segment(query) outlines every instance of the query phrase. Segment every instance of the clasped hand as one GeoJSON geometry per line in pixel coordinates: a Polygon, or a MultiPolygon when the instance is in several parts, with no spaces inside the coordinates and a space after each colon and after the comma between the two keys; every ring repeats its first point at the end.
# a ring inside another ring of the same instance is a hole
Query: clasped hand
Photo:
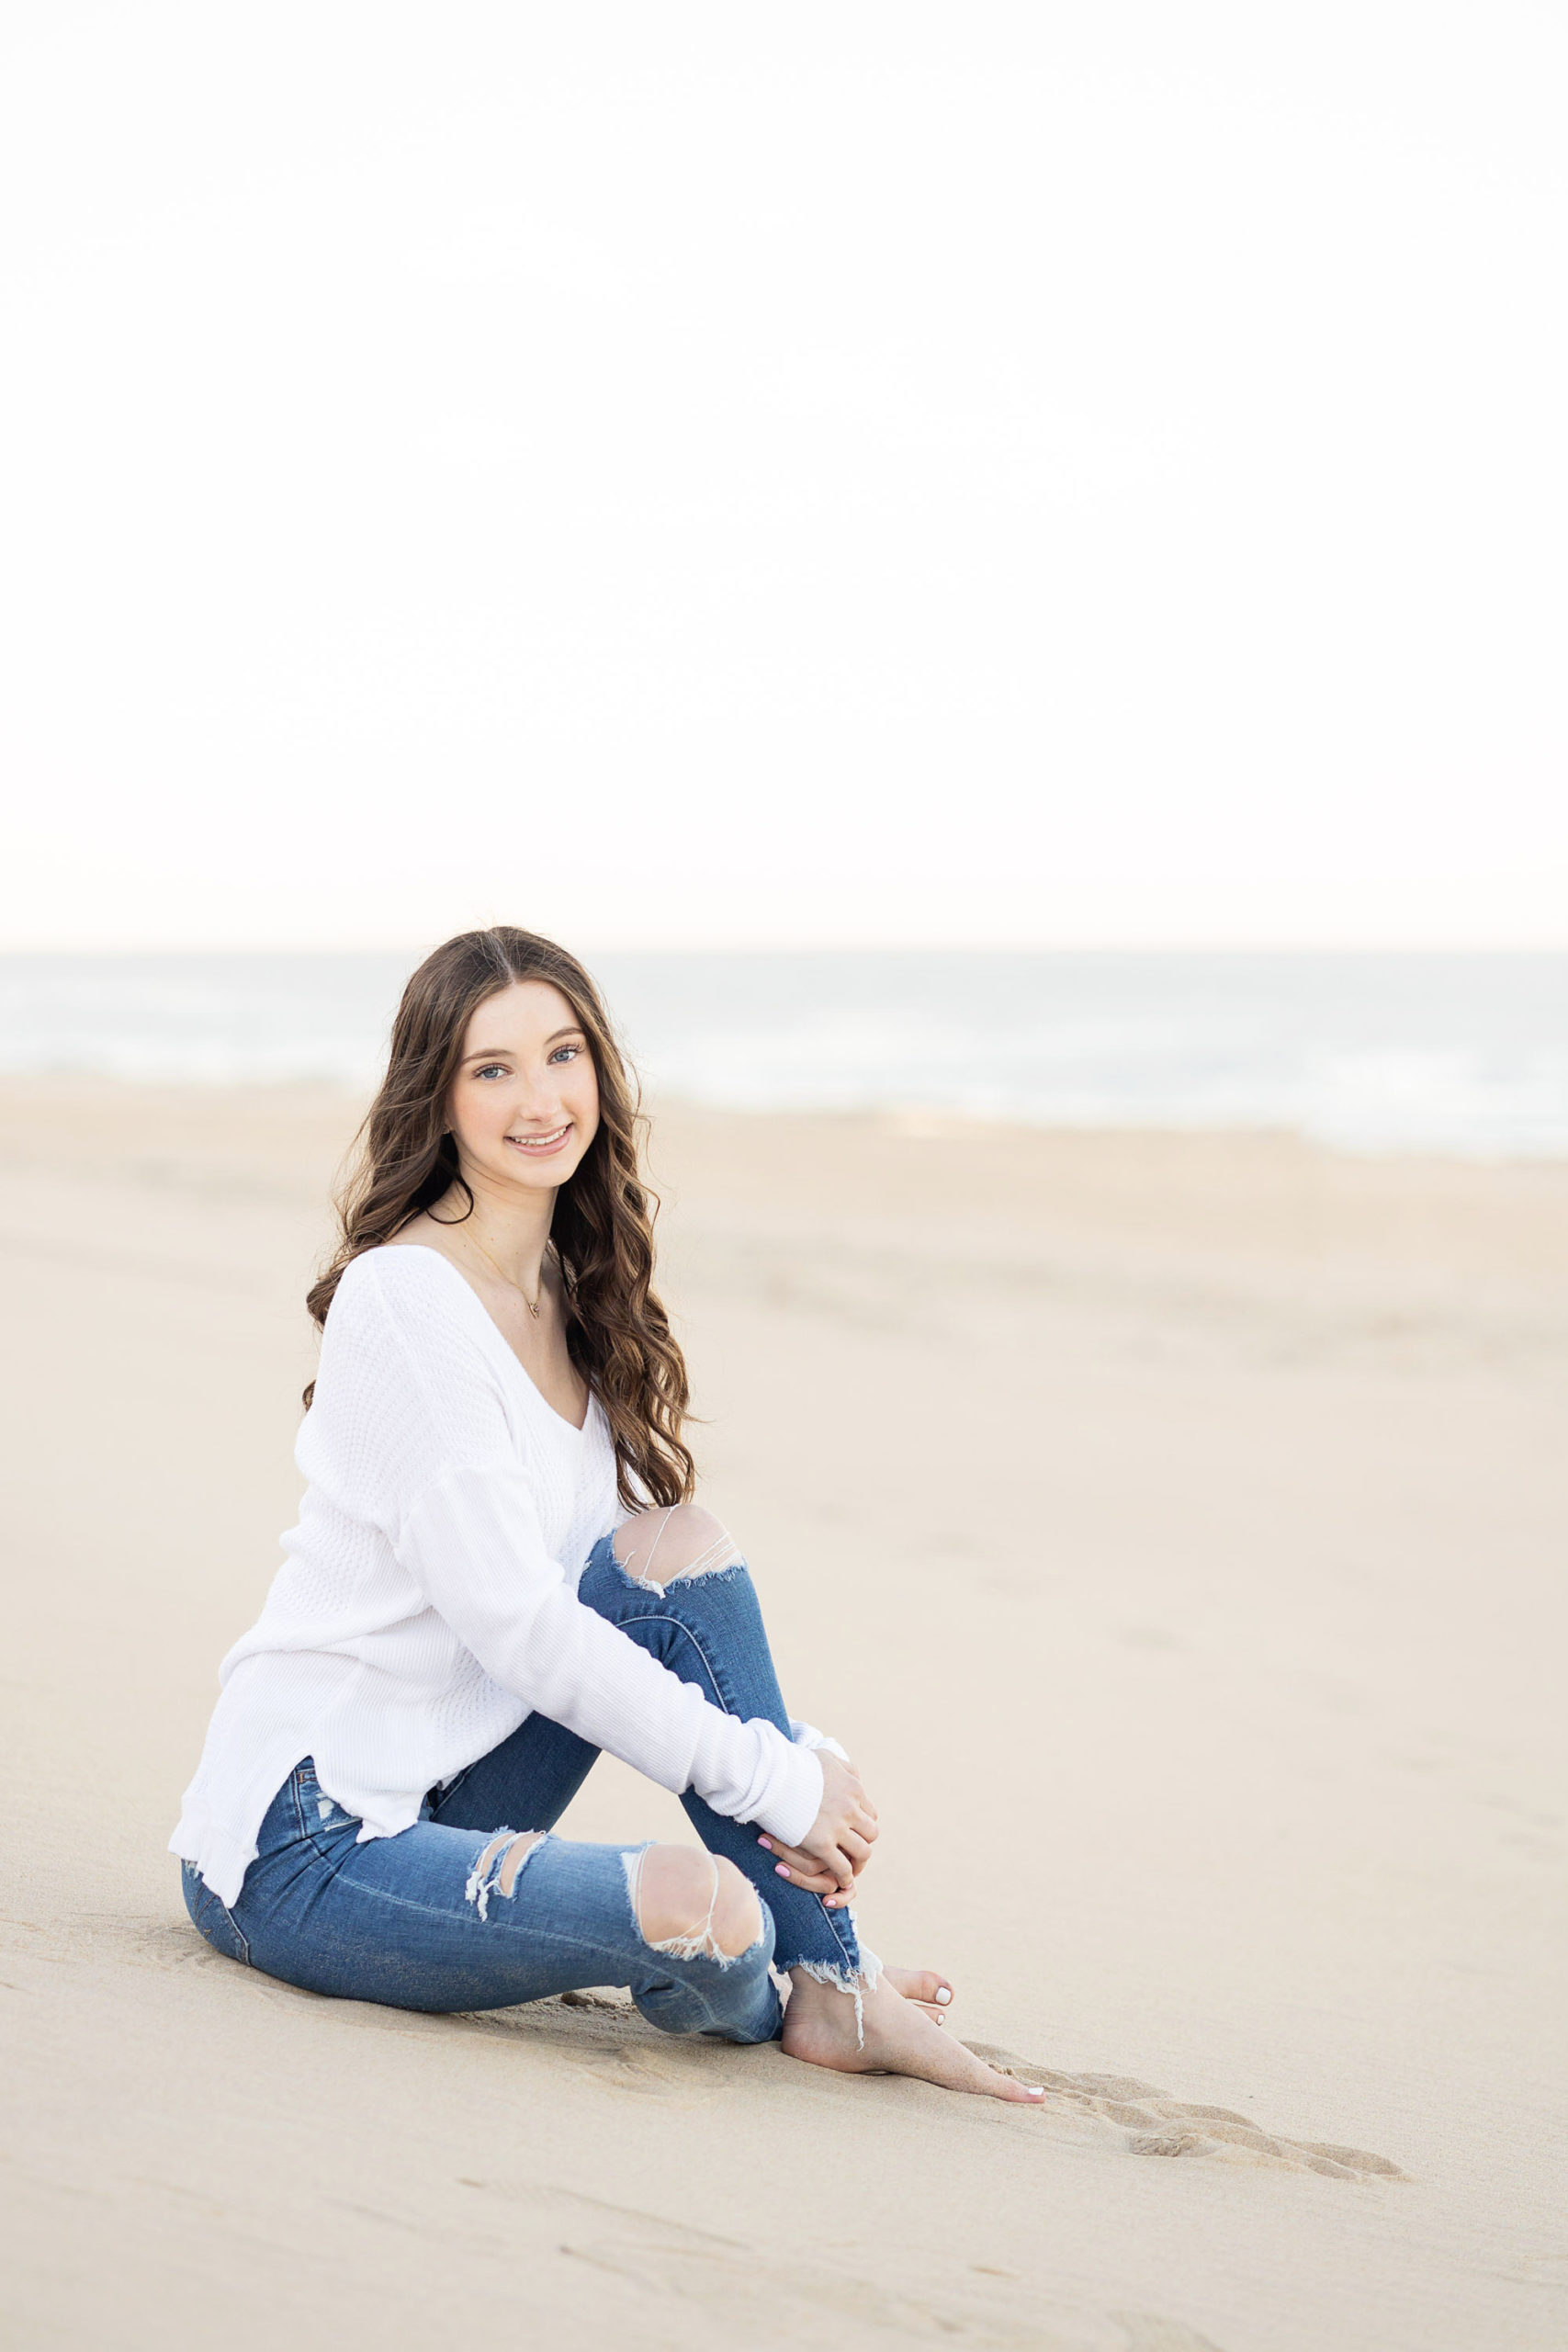
{"type": "Polygon", "coordinates": [[[827,1749],[817,1749],[824,1782],[822,1805],[800,1849],[793,1847],[772,1836],[762,1836],[758,1842],[773,1854],[778,1873],[801,1889],[823,1895],[827,1907],[845,1907],[853,1898],[858,1878],[869,1860],[871,1848],[878,1834],[877,1815],[854,1767],[827,1749]]]}

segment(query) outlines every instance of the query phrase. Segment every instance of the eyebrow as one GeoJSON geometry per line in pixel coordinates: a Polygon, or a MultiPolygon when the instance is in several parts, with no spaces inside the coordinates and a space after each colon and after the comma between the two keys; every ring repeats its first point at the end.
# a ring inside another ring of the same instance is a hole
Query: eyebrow
{"type": "MultiPolygon", "coordinates": [[[[465,1057],[465,1064],[517,1057],[512,1048],[503,1048],[473,1053],[465,1057]]],[[[570,1024],[553,1033],[544,1041],[548,1046],[564,1038],[575,1036],[587,1036],[581,1024],[570,1024]]]]}

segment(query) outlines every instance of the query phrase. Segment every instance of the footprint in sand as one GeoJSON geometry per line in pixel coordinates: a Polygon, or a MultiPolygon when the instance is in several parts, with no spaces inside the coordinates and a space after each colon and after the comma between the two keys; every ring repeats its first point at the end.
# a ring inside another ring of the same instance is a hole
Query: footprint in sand
{"type": "Polygon", "coordinates": [[[1369,2152],[1332,2143],[1294,2140],[1266,2131],[1246,2116],[1220,2107],[1180,2101],[1134,2078],[1095,2074],[1066,2075],[1043,2067],[996,2046],[971,2043],[975,2052],[1006,2075],[1045,2089],[1045,2106],[1081,2120],[1097,2120],[1125,2132],[1128,2150],[1140,2155],[1201,2157],[1359,2180],[1376,2177],[1401,2179],[1406,2177],[1393,2162],[1369,2152]]]}
{"type": "Polygon", "coordinates": [[[1221,2352],[1212,2340],[1182,2324],[1155,2313],[1116,2312],[1110,2315],[1122,2327],[1127,2338],[1129,2352],[1221,2352]]]}

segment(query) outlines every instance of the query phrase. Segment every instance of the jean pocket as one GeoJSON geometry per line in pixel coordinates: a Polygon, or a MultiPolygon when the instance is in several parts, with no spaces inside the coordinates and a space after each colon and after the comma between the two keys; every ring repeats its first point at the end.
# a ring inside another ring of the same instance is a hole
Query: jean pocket
{"type": "Polygon", "coordinates": [[[247,1966],[252,1964],[249,1944],[227,1906],[208,1886],[194,1863],[186,1860],[181,1866],[186,1908],[197,1929],[214,1950],[247,1966]]]}

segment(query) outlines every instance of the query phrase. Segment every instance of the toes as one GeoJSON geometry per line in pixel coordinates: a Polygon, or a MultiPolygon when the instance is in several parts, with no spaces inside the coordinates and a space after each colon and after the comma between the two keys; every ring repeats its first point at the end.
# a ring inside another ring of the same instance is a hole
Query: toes
{"type": "Polygon", "coordinates": [[[904,1997],[923,2005],[931,2005],[945,2008],[953,1998],[952,1984],[939,1971],[891,1970],[887,1973],[904,1997]]]}

